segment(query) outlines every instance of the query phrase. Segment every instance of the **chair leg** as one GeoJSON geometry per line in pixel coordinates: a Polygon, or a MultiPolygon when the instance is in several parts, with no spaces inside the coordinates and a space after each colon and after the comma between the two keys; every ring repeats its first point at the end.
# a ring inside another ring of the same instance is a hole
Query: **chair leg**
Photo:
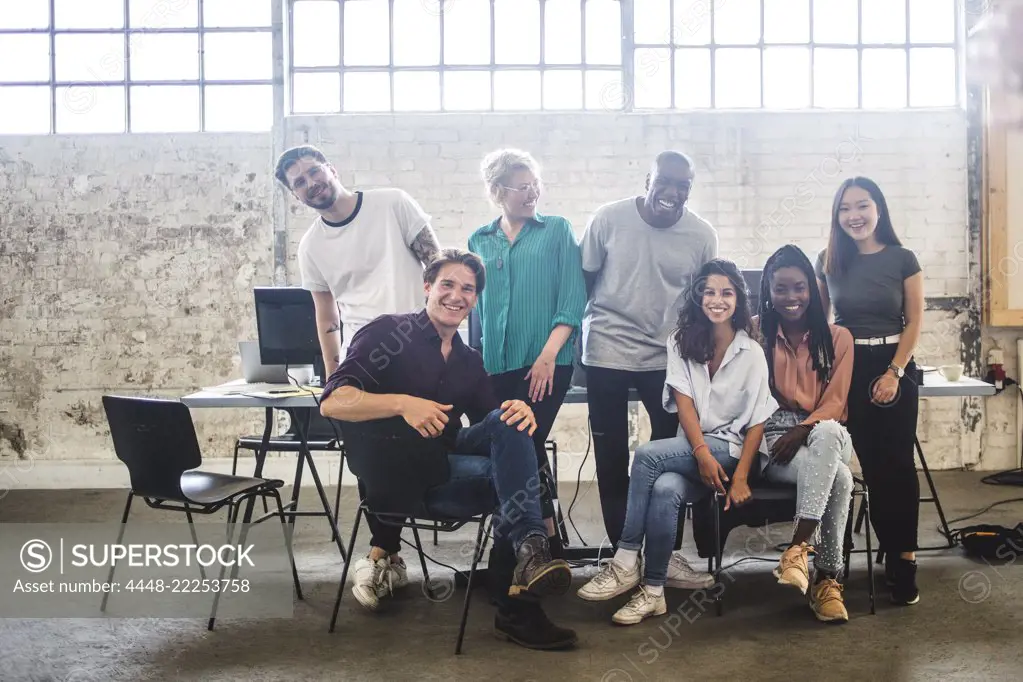
{"type": "Polygon", "coordinates": [[[865,505],[861,503],[858,513],[856,517],[854,532],[858,535],[861,531],[865,517],[865,505]]]}
{"type": "MultiPolygon", "coordinates": [[[[251,521],[256,498],[256,494],[252,493],[247,495],[247,502],[238,541],[238,545],[243,545],[248,532],[248,528],[251,521]]],[[[216,612],[218,608],[221,592],[217,591],[215,594],[211,615],[208,624],[208,630],[213,631],[215,624],[216,612]]],[[[238,562],[235,562],[232,568],[230,580],[233,582],[236,579],[238,571],[238,562]]],[[[226,566],[222,565],[219,576],[220,583],[223,584],[226,566]]],[[[236,508],[241,506],[241,499],[236,505],[236,508]]],[[[229,533],[233,537],[233,527],[229,533]]],[[[229,545],[234,543],[229,541],[229,545]]]]}
{"type": "Polygon", "coordinates": [[[293,575],[293,581],[295,586],[297,598],[300,600],[304,599],[297,570],[295,558],[293,550],[293,534],[289,531],[293,529],[286,521],[284,517],[283,506],[279,493],[276,489],[271,489],[268,493],[275,501],[280,520],[293,575]]]}
{"type": "Polygon", "coordinates": [[[851,554],[854,547],[853,530],[855,503],[856,496],[855,492],[850,498],[849,510],[847,518],[847,523],[844,531],[843,554],[843,568],[842,583],[847,582],[850,575],[850,568],[851,554]]]}
{"type": "MultiPolygon", "coordinates": [[[[422,546],[420,537],[417,528],[413,526],[412,529],[416,547],[423,573],[423,588],[428,598],[433,599],[434,597],[432,588],[430,585],[430,581],[424,553],[422,546]]],[[[415,519],[412,519],[412,524],[416,523],[415,519]]],[[[436,521],[435,526],[436,529],[436,521]]]]}
{"type": "MultiPolygon", "coordinates": [[[[331,620],[328,631],[330,633],[334,632],[340,604],[342,599],[347,577],[351,564],[350,560],[345,562],[336,597],[331,620]]],[[[354,546],[363,514],[363,508],[361,503],[358,508],[348,548],[348,552],[347,556],[353,556],[354,546]]]]}
{"type": "MultiPolygon", "coordinates": [[[[129,491],[124,509],[122,515],[120,527],[117,540],[117,545],[121,545],[125,531],[125,527],[129,514],[134,495],[134,491],[129,491]]],[[[110,592],[105,590],[101,602],[101,612],[105,612],[110,592]]],[[[116,563],[112,562],[108,574],[107,583],[112,585],[116,563]]]]}
{"type": "Polygon", "coordinates": [[[868,527],[865,535],[867,560],[866,562],[868,577],[870,608],[870,612],[873,616],[876,613],[875,608],[875,591],[874,568],[873,562],[871,561],[872,547],[870,528],[869,505],[869,497],[868,492],[865,488],[863,496],[863,508],[866,509],[866,520],[868,527]]]}
{"type": "MultiPolygon", "coordinates": [[[[187,504],[184,505],[187,520],[192,540],[195,546],[198,547],[199,543],[192,515],[190,510],[187,504]]],[[[206,579],[205,569],[201,563],[199,563],[199,568],[202,579],[206,579]]]]}
{"type": "Polygon", "coordinates": [[[331,542],[336,542],[338,530],[336,528],[338,524],[340,503],[344,468],[345,453],[342,447],[340,456],[339,471],[337,482],[337,489],[335,498],[334,513],[333,519],[335,528],[332,531],[332,535],[331,542]]]}
{"type": "MultiPolygon", "coordinates": [[[[718,584],[720,573],[722,569],[722,562],[723,544],[720,537],[721,511],[721,507],[718,495],[716,492],[713,499],[714,509],[714,523],[715,551],[716,565],[714,573],[714,583],[718,584]]],[[[723,604],[721,596],[723,590],[719,590],[715,596],[715,601],[716,615],[720,617],[723,611],[723,604]]]]}
{"type": "Polygon", "coordinates": [[[435,520],[433,531],[433,545],[436,546],[438,545],[438,532],[439,524],[435,520]]]}
{"type": "Polygon", "coordinates": [[[460,655],[462,647],[471,597],[473,589],[473,583],[476,572],[477,564],[482,558],[490,532],[490,526],[488,522],[486,536],[484,536],[484,519],[481,519],[479,525],[476,544],[476,550],[474,553],[469,575],[463,607],[458,637],[456,645],[455,654],[460,655]]]}
{"type": "Polygon", "coordinates": [[[240,441],[236,441],[234,448],[232,467],[231,474],[233,476],[237,474],[237,467],[240,444],[240,441]]]}

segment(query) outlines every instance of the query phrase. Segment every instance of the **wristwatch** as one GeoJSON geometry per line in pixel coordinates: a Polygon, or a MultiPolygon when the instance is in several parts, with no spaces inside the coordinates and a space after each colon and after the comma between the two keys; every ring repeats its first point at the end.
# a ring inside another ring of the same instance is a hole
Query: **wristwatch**
{"type": "Polygon", "coordinates": [[[896,375],[899,379],[903,378],[905,371],[904,369],[900,367],[893,363],[890,363],[888,367],[889,369],[894,371],[896,375]]]}

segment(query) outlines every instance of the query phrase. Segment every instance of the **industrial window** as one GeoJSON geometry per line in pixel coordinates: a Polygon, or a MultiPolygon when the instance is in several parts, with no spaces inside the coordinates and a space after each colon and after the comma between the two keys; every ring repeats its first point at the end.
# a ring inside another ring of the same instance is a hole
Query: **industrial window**
{"type": "Polygon", "coordinates": [[[93,133],[269,130],[272,123],[272,69],[271,0],[16,0],[0,11],[0,124],[0,133],[93,133]]]}

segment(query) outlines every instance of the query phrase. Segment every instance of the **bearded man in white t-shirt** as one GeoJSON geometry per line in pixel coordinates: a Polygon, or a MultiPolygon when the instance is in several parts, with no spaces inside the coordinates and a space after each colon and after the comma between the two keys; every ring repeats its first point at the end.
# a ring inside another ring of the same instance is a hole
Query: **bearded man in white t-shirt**
{"type": "MultiPolygon", "coordinates": [[[[441,251],[427,214],[403,189],[387,188],[352,191],[341,184],[336,169],[316,147],[305,145],[286,150],[276,164],[275,177],[300,201],[320,214],[300,240],[298,257],[302,286],[312,294],[325,370],[324,383],[338,369],[357,330],[380,315],[412,312],[424,306],[423,269],[441,251]]],[[[389,595],[392,588],[408,585],[406,565],[399,555],[401,528],[381,524],[371,517],[367,519],[372,532],[370,552],[355,563],[353,593],[362,606],[376,612],[381,598],[389,595]]]]}

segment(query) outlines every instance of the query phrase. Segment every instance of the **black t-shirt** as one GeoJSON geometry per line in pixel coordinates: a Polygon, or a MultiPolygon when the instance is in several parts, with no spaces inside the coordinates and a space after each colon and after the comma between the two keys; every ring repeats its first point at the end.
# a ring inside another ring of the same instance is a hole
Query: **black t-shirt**
{"type": "Polygon", "coordinates": [[[831,302],[835,310],[835,323],[850,330],[855,338],[872,338],[900,334],[904,328],[904,280],[922,270],[914,252],[904,247],[889,245],[879,252],[868,254],[856,254],[843,276],[824,275],[826,249],[821,251],[817,258],[816,269],[817,277],[826,281],[831,302]]]}

